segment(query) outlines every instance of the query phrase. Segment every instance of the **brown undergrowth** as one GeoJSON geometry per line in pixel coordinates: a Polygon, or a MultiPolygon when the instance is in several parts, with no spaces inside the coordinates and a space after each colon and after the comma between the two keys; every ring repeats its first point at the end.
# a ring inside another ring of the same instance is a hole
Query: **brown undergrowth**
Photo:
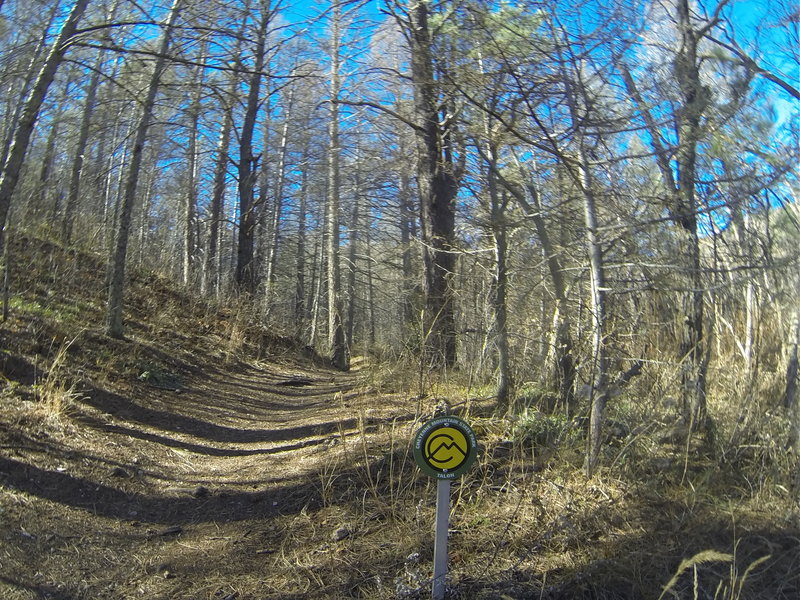
{"type": "MultiPolygon", "coordinates": [[[[102,268],[98,258],[32,239],[17,239],[11,319],[1,329],[3,390],[0,400],[0,597],[14,599],[162,599],[423,598],[429,596],[435,483],[419,474],[408,447],[416,429],[443,397],[474,425],[482,447],[476,466],[452,488],[449,599],[794,599],[800,597],[800,512],[787,476],[795,465],[780,448],[781,424],[755,427],[756,399],[744,420],[724,417],[714,440],[683,440],[670,435],[669,411],[656,401],[618,400],[609,413],[615,425],[604,448],[603,469],[590,481],[581,474],[583,438],[577,422],[531,409],[512,420],[494,417],[490,400],[455,376],[430,382],[421,396],[417,377],[400,378],[401,368],[362,361],[355,373],[339,374],[301,346],[260,326],[243,302],[214,306],[185,294],[154,274],[134,273],[130,287],[127,340],[111,340],[102,335],[102,268]]],[[[658,378],[646,374],[629,393],[657,398],[658,378]]],[[[711,408],[724,416],[723,404],[711,408]]]]}

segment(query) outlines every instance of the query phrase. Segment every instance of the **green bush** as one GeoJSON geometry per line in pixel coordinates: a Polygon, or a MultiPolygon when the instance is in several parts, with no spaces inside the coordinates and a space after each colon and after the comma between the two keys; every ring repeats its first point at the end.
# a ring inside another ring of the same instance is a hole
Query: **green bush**
{"type": "Polygon", "coordinates": [[[575,426],[573,421],[562,414],[549,414],[534,410],[525,410],[517,416],[512,432],[512,437],[515,443],[528,447],[540,448],[570,445],[581,441],[581,429],[575,426]]]}

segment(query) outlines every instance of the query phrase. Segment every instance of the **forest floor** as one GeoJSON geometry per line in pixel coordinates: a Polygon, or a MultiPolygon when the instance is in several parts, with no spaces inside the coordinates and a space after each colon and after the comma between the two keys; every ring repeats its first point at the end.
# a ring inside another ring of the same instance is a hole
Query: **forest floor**
{"type": "MultiPolygon", "coordinates": [[[[170,598],[297,597],[325,594],[326,584],[314,572],[327,564],[332,571],[356,537],[382,534],[378,516],[364,515],[354,522],[353,515],[332,504],[332,486],[341,479],[349,486],[367,489],[357,469],[338,469],[345,459],[358,464],[363,444],[379,439],[389,423],[405,429],[414,417],[414,407],[385,395],[377,403],[356,375],[342,375],[318,366],[262,363],[220,366],[205,365],[197,375],[168,382],[171,389],[140,382],[122,390],[80,389],[60,416],[43,414],[36,420],[34,408],[18,402],[3,401],[0,446],[2,539],[0,585],[2,598],[170,598]],[[310,548],[303,564],[296,564],[298,548],[310,548]]],[[[373,572],[368,554],[353,573],[367,580],[373,572]]],[[[341,587],[333,586],[332,597],[342,595],[341,587]]]]}
{"type": "Polygon", "coordinates": [[[0,400],[0,598],[12,600],[174,599],[429,598],[435,485],[414,466],[409,440],[443,397],[473,424],[482,449],[475,467],[453,486],[448,599],[655,599],[669,586],[665,598],[800,599],[800,508],[783,459],[751,440],[737,458],[722,461],[713,449],[664,444],[641,429],[607,448],[601,473],[588,481],[581,473],[581,436],[559,428],[556,440],[543,424],[556,422],[541,415],[531,436],[519,434],[521,423],[494,417],[489,395],[463,385],[435,382],[421,395],[410,376],[356,359],[352,373],[336,372],[307,349],[258,327],[232,307],[210,307],[178,291],[156,275],[135,274],[130,285],[126,340],[111,340],[102,334],[102,268],[94,257],[22,238],[13,249],[18,258],[11,318],[0,327],[4,387],[0,400]]]}

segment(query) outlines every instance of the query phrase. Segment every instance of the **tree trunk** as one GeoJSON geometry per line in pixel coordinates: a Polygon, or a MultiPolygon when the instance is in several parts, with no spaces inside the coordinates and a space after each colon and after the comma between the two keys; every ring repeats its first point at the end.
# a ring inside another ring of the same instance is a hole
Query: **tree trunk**
{"type": "Polygon", "coordinates": [[[608,381],[608,360],[605,341],[606,317],[606,285],[602,246],[598,234],[598,221],[591,174],[585,148],[580,148],[580,170],[586,232],[586,240],[590,263],[592,331],[592,373],[591,408],[585,468],[587,477],[591,477],[598,464],[602,437],[602,427],[608,395],[607,385],[608,381]]]}
{"type": "MultiPolygon", "coordinates": [[[[497,351],[497,373],[496,398],[497,408],[501,411],[507,411],[510,407],[510,398],[512,383],[508,334],[508,311],[507,306],[508,284],[508,248],[506,214],[508,202],[508,193],[500,194],[498,178],[498,151],[496,145],[488,141],[485,145],[485,160],[489,162],[486,175],[491,217],[490,222],[491,232],[494,243],[494,271],[491,284],[491,301],[493,316],[493,327],[494,341],[497,351]]],[[[491,132],[491,127],[487,117],[484,124],[484,132],[488,139],[491,132]]]]}
{"type": "Polygon", "coordinates": [[[255,183],[259,158],[253,154],[253,138],[259,109],[262,74],[266,58],[266,44],[269,25],[273,15],[270,9],[270,0],[263,0],[254,53],[254,62],[250,79],[245,113],[240,138],[238,171],[239,181],[239,227],[235,281],[240,290],[251,294],[255,293],[257,282],[255,259],[255,238],[257,221],[255,199],[255,183]]]}
{"type": "Polygon", "coordinates": [[[2,322],[4,323],[8,321],[10,310],[10,298],[12,257],[9,248],[11,243],[6,243],[3,248],[3,253],[2,258],[4,269],[3,269],[2,292],[2,322]]]}
{"type": "MultiPolygon", "coordinates": [[[[221,293],[221,275],[220,271],[221,255],[220,249],[221,237],[221,225],[224,215],[224,200],[226,185],[228,163],[230,159],[229,149],[231,136],[234,124],[233,105],[240,81],[240,77],[237,70],[230,74],[227,94],[228,103],[224,108],[223,120],[220,128],[217,145],[212,188],[212,195],[209,210],[209,228],[206,253],[201,288],[203,294],[213,294],[217,296],[221,293]]],[[[240,59],[242,40],[245,34],[246,18],[242,20],[241,27],[234,46],[234,53],[237,69],[241,68],[240,59]]],[[[249,13],[249,0],[245,5],[245,16],[249,13]]]]}
{"type": "Polygon", "coordinates": [[[33,212],[38,219],[43,219],[49,225],[55,223],[59,208],[58,190],[52,190],[48,188],[55,160],[56,145],[61,127],[63,115],[65,111],[72,81],[70,76],[65,83],[60,95],[56,98],[54,112],[51,121],[44,154],[42,158],[37,187],[38,205],[33,206],[33,212]],[[47,201],[52,195],[52,202],[47,201]]]}
{"type": "MultiPolygon", "coordinates": [[[[48,19],[40,39],[35,47],[22,88],[18,94],[20,98],[30,98],[29,94],[31,87],[37,79],[37,74],[41,77],[42,68],[37,69],[37,64],[42,53],[46,47],[47,33],[52,25],[58,13],[59,5],[55,4],[49,14],[48,19]]],[[[11,118],[4,119],[4,141],[0,158],[0,177],[4,171],[10,151],[18,131],[18,127],[23,111],[27,108],[27,103],[15,101],[13,112],[7,111],[7,115],[11,112],[11,118]]],[[[16,94],[13,89],[9,86],[8,94],[9,102],[16,94]]],[[[53,49],[57,48],[54,44],[53,49]]]]}
{"type": "Polygon", "coordinates": [[[89,0],[76,0],[70,13],[62,26],[40,71],[27,99],[14,135],[0,178],[0,255],[3,251],[4,239],[4,231],[11,203],[11,199],[17,184],[33,130],[43,101],[68,48],[68,41],[74,35],[79,21],[88,6],[89,0]]]}
{"type": "Polygon", "coordinates": [[[508,244],[505,223],[496,227],[493,235],[495,251],[495,269],[492,292],[498,362],[498,371],[496,393],[496,400],[499,407],[505,410],[509,408],[510,396],[513,385],[511,370],[508,330],[507,294],[508,288],[508,244]]]}
{"type": "MultiPolygon", "coordinates": [[[[580,191],[583,203],[586,247],[590,268],[591,309],[590,314],[592,342],[591,364],[590,411],[589,429],[586,441],[586,453],[584,468],[587,477],[591,477],[599,464],[605,410],[608,399],[608,376],[609,364],[606,339],[607,318],[605,268],[602,244],[599,233],[598,211],[592,170],[586,136],[579,134],[577,142],[577,164],[564,163],[565,167],[577,167],[577,176],[573,175],[574,181],[580,191]]],[[[558,49],[567,102],[572,126],[579,132],[582,123],[591,111],[592,100],[582,80],[578,62],[574,59],[568,64],[558,49]]]]}
{"type": "MultiPolygon", "coordinates": [[[[71,167],[68,191],[65,203],[61,234],[63,243],[68,246],[72,240],[73,228],[85,162],[85,153],[87,149],[91,124],[97,102],[97,97],[104,61],[104,50],[98,50],[90,79],[86,91],[74,156],[71,167]]],[[[112,22],[117,12],[121,0],[115,0],[105,16],[108,21],[112,22]]],[[[114,81],[118,72],[119,59],[111,71],[109,80],[114,81]]],[[[102,148],[105,142],[105,136],[102,136],[98,146],[102,148]]],[[[105,161],[105,152],[99,152],[98,157],[105,161]]]]}
{"type": "MultiPolygon", "coordinates": [[[[281,133],[278,165],[276,171],[276,181],[274,187],[274,199],[269,226],[267,256],[266,255],[267,269],[265,279],[267,287],[265,294],[266,314],[268,314],[273,302],[273,296],[275,292],[275,284],[277,277],[277,268],[279,252],[279,248],[281,241],[281,230],[284,195],[286,184],[286,166],[288,150],[290,116],[287,114],[281,133]]],[[[291,113],[294,90],[289,91],[289,98],[286,110],[291,113]]]]}
{"type": "MultiPolygon", "coordinates": [[[[104,241],[109,256],[113,255],[115,237],[119,216],[125,176],[125,167],[129,150],[130,141],[122,144],[122,154],[120,158],[116,175],[112,177],[115,162],[113,153],[109,159],[108,176],[105,188],[105,210],[103,216],[103,224],[106,235],[104,241]]],[[[110,286],[111,269],[107,269],[105,284],[106,288],[110,286]]],[[[131,123],[124,137],[128,141],[132,135],[133,123],[131,123]]]]}
{"type": "Polygon", "coordinates": [[[452,154],[448,146],[452,125],[448,122],[440,123],[439,107],[440,103],[434,71],[431,34],[428,23],[428,3],[411,0],[409,4],[411,65],[411,75],[414,91],[414,104],[417,121],[417,136],[419,149],[418,176],[424,259],[426,303],[423,324],[424,362],[431,367],[449,367],[456,363],[456,339],[453,277],[455,265],[455,200],[458,189],[458,180],[452,154]]]}
{"type": "Polygon", "coordinates": [[[790,418],[790,432],[788,446],[792,448],[796,454],[800,455],[800,399],[798,399],[798,347],[800,344],[800,311],[795,311],[793,318],[792,329],[792,338],[790,342],[790,350],[787,363],[786,378],[786,386],[784,400],[785,405],[789,412],[790,418]]]}
{"type": "Polygon", "coordinates": [[[551,339],[546,352],[546,371],[554,385],[567,417],[573,412],[575,396],[576,367],[569,314],[567,308],[567,292],[562,262],[551,240],[548,227],[544,219],[544,208],[537,188],[532,182],[526,186],[534,205],[528,208],[527,212],[533,222],[544,253],[552,286],[552,291],[556,301],[552,317],[553,323],[551,339]]]}
{"type": "MultiPolygon", "coordinates": [[[[295,295],[294,312],[295,328],[303,340],[306,328],[308,319],[308,312],[306,302],[306,280],[305,276],[306,254],[306,218],[308,194],[308,178],[307,169],[303,169],[301,176],[300,191],[300,200],[298,210],[298,225],[295,270],[295,295]]],[[[304,155],[308,155],[308,146],[304,155]]]]}
{"type": "Polygon", "coordinates": [[[374,349],[376,342],[376,326],[374,281],[371,236],[370,232],[371,225],[368,219],[365,229],[365,238],[366,254],[368,294],[368,299],[367,297],[369,322],[368,328],[369,336],[369,349],[374,349]]]}
{"type": "Polygon", "coordinates": [[[707,364],[704,335],[704,299],[697,214],[697,205],[695,196],[697,149],[700,138],[700,119],[708,104],[708,92],[701,84],[697,51],[698,35],[691,25],[691,12],[689,0],[678,0],[678,26],[681,38],[681,49],[675,60],[675,73],[682,96],[682,105],[678,115],[678,146],[677,150],[678,178],[676,193],[677,206],[674,212],[683,233],[682,246],[686,267],[689,273],[689,289],[684,295],[683,301],[684,331],[681,346],[684,413],[692,431],[706,426],[706,378],[707,364]]]}
{"type": "MultiPolygon", "coordinates": [[[[272,244],[271,234],[277,201],[277,194],[272,197],[272,176],[274,172],[272,156],[273,108],[269,102],[264,102],[261,143],[263,149],[257,178],[258,182],[258,195],[255,201],[258,207],[255,258],[256,271],[259,282],[264,282],[263,299],[263,319],[268,319],[271,308],[271,293],[269,265],[270,248],[272,244]],[[265,264],[267,272],[264,271],[265,264]]],[[[270,97],[272,93],[269,80],[267,87],[263,93],[266,97],[270,97]]],[[[268,62],[265,62],[265,70],[268,78],[271,78],[268,62]]]]}
{"type": "Polygon", "coordinates": [[[681,40],[673,65],[674,73],[682,98],[675,117],[677,129],[678,143],[675,153],[678,178],[676,182],[670,158],[671,151],[664,147],[656,122],[638,90],[630,71],[623,65],[622,76],[629,94],[637,106],[647,128],[657,164],[668,194],[667,208],[671,219],[680,229],[680,251],[684,269],[688,274],[687,291],[683,292],[681,316],[683,328],[679,351],[681,370],[681,390],[684,418],[692,431],[707,426],[706,385],[708,354],[704,337],[704,298],[696,199],[695,195],[697,150],[701,135],[701,118],[708,105],[710,92],[701,84],[699,67],[698,44],[701,34],[693,28],[690,0],[678,0],[676,24],[681,40]]]}
{"type": "Polygon", "coordinates": [[[142,114],[135,133],[128,172],[122,197],[114,244],[109,262],[109,290],[107,312],[107,333],[110,337],[123,338],[123,299],[127,251],[133,210],[144,149],[161,78],[165,69],[167,55],[170,49],[173,29],[182,7],[183,0],[175,0],[170,10],[160,44],[158,56],[149,83],[142,109],[142,114]]]}
{"type": "Polygon", "coordinates": [[[328,257],[327,279],[328,319],[328,343],[331,361],[338,369],[349,370],[349,358],[343,320],[340,274],[340,240],[339,223],[340,201],[340,174],[339,99],[341,89],[340,70],[340,43],[341,5],[338,0],[334,0],[332,30],[330,106],[328,161],[327,253],[328,257]]]}
{"type": "MultiPolygon", "coordinates": [[[[136,257],[136,266],[142,268],[145,261],[145,256],[152,226],[151,215],[151,210],[154,186],[158,176],[155,169],[151,169],[145,176],[144,186],[138,186],[137,198],[140,199],[139,217],[139,223],[138,250],[136,257]]],[[[150,158],[155,161],[157,157],[152,155],[150,158]]],[[[155,153],[151,149],[151,154],[155,153]]]]}
{"type": "Polygon", "coordinates": [[[318,237],[315,243],[315,250],[311,276],[310,297],[308,304],[311,308],[311,327],[309,337],[310,344],[317,348],[317,341],[319,336],[321,304],[323,296],[323,289],[325,265],[325,259],[324,252],[326,236],[322,233],[322,241],[318,237]]]}
{"type": "Polygon", "coordinates": [[[184,201],[182,218],[183,224],[183,235],[181,251],[181,265],[183,284],[188,287],[192,282],[195,264],[197,240],[194,234],[198,197],[199,175],[199,153],[198,146],[200,113],[202,109],[202,97],[206,55],[206,42],[201,43],[199,63],[196,67],[192,83],[192,97],[189,109],[189,141],[187,151],[187,172],[186,195],[184,201]]]}
{"type": "MultiPolygon", "coordinates": [[[[545,352],[545,369],[548,381],[552,383],[563,406],[565,414],[569,417],[574,407],[574,392],[576,377],[576,369],[569,314],[567,310],[567,290],[563,275],[564,271],[559,255],[552,243],[548,227],[544,219],[545,209],[536,186],[531,179],[525,186],[533,204],[527,200],[521,188],[501,179],[505,188],[515,197],[525,212],[525,216],[532,220],[545,258],[556,303],[553,313],[553,323],[551,339],[545,352]]],[[[530,179],[530,174],[522,173],[522,177],[530,179]]]]}
{"type": "Polygon", "coordinates": [[[88,84],[86,94],[71,171],[67,198],[65,204],[62,225],[62,239],[65,245],[70,245],[72,238],[74,219],[77,207],[81,181],[92,118],[96,104],[97,92],[99,87],[103,57],[103,51],[99,49],[95,62],[90,80],[88,84]]]}
{"type": "Polygon", "coordinates": [[[355,183],[351,216],[349,227],[349,242],[347,268],[347,296],[348,300],[346,326],[346,343],[348,348],[352,348],[354,343],[356,313],[357,275],[357,262],[360,231],[360,204],[361,184],[359,171],[360,165],[356,164],[355,183]]]}
{"type": "Polygon", "coordinates": [[[398,193],[400,205],[400,218],[399,222],[402,259],[402,269],[403,277],[402,288],[403,292],[402,299],[402,316],[404,329],[414,322],[414,307],[413,294],[415,289],[411,246],[412,240],[415,235],[414,226],[416,219],[412,204],[410,184],[410,176],[404,167],[400,174],[399,188],[398,193]]]}
{"type": "Polygon", "coordinates": [[[218,138],[209,214],[209,228],[202,286],[202,293],[219,295],[220,289],[220,273],[218,268],[220,236],[220,225],[223,219],[224,201],[229,155],[228,151],[233,123],[232,109],[228,107],[225,111],[218,138]]]}
{"type": "MultiPolygon", "coordinates": [[[[113,225],[110,221],[112,212],[110,206],[117,203],[112,198],[115,179],[119,177],[115,172],[116,157],[114,149],[118,148],[122,137],[121,114],[117,114],[112,127],[104,131],[97,144],[93,163],[99,165],[100,170],[95,180],[96,201],[90,204],[90,209],[95,209],[94,214],[101,214],[101,230],[102,246],[110,252],[113,234],[113,225]],[[110,141],[105,134],[105,131],[110,131],[110,141]]],[[[120,57],[116,58],[112,72],[112,79],[119,73],[120,57]]],[[[127,151],[126,143],[121,144],[123,154],[127,151]]],[[[120,164],[120,173],[125,162],[124,157],[120,164]]],[[[124,135],[126,140],[130,136],[124,135]]]]}

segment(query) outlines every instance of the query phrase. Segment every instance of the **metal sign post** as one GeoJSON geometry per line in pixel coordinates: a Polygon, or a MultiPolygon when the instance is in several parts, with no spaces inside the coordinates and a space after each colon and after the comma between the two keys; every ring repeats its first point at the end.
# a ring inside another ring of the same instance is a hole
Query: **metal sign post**
{"type": "Polygon", "coordinates": [[[428,475],[437,479],[437,488],[432,595],[432,600],[443,600],[446,592],[447,556],[449,517],[450,481],[461,475],[473,464],[477,454],[477,443],[475,435],[468,423],[457,417],[447,416],[434,419],[423,424],[415,436],[413,448],[415,460],[422,471],[428,475]]]}
{"type": "Polygon", "coordinates": [[[444,600],[446,588],[446,578],[448,563],[448,543],[450,484],[450,479],[439,479],[437,483],[437,492],[435,526],[434,557],[432,600],[444,600]]]}

